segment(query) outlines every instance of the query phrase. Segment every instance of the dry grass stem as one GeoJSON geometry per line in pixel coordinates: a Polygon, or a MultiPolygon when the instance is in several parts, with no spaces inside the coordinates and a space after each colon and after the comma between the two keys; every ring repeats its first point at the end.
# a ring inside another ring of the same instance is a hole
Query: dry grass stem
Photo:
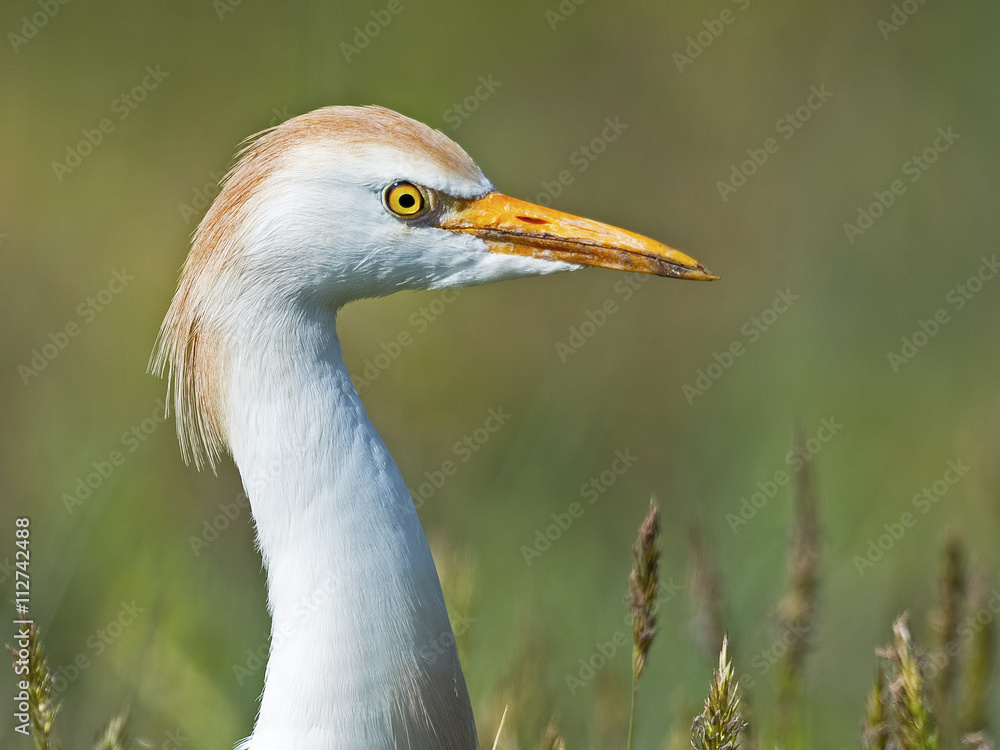
{"type": "Polygon", "coordinates": [[[975,734],[985,731],[987,724],[987,700],[994,657],[996,624],[992,599],[995,595],[990,579],[984,572],[977,572],[972,579],[969,596],[969,621],[973,628],[964,671],[959,714],[959,726],[963,732],[975,734]],[[983,617],[983,613],[990,613],[989,618],[983,617]]]}
{"type": "Polygon", "coordinates": [[[938,600],[928,619],[936,638],[933,660],[938,669],[933,686],[933,707],[940,724],[947,723],[950,701],[961,655],[961,643],[958,632],[964,602],[966,586],[965,555],[961,539],[953,534],[946,543],[944,566],[938,587],[938,600]]]}
{"type": "Polygon", "coordinates": [[[566,750],[566,746],[564,741],[559,732],[557,721],[553,718],[547,726],[541,741],[538,746],[538,750],[566,750]]]}
{"type": "Polygon", "coordinates": [[[691,545],[687,577],[687,587],[690,609],[689,630],[694,641],[703,651],[708,658],[714,660],[717,644],[721,642],[725,634],[722,600],[723,601],[721,580],[715,562],[707,550],[698,529],[692,529],[690,533],[691,545]]]}
{"type": "Polygon", "coordinates": [[[805,660],[812,641],[818,604],[818,590],[820,551],[820,535],[816,494],[811,466],[807,464],[797,473],[795,487],[795,504],[792,540],[787,559],[787,578],[786,593],[778,609],[778,627],[788,647],[782,659],[779,672],[779,698],[780,724],[786,732],[790,729],[800,693],[805,660]]]}
{"type": "Polygon", "coordinates": [[[499,743],[501,734],[503,730],[507,715],[508,711],[508,707],[505,706],[497,729],[493,745],[492,746],[492,750],[497,750],[499,743]]]}

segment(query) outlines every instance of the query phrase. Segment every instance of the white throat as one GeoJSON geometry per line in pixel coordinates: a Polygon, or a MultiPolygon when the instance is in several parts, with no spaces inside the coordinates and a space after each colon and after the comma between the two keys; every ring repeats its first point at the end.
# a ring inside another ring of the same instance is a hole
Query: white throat
{"type": "Polygon", "coordinates": [[[368,418],[343,364],[333,310],[247,315],[230,341],[247,342],[242,349],[230,350],[228,365],[227,426],[231,449],[246,486],[267,571],[269,605],[272,615],[272,640],[259,717],[251,737],[241,746],[250,750],[392,750],[396,748],[474,750],[477,746],[475,725],[437,573],[409,492],[390,454],[368,418]]]}

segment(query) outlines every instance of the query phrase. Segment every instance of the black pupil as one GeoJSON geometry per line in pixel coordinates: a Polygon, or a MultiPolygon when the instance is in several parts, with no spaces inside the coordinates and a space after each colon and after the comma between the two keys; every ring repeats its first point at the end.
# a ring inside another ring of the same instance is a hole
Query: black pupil
{"type": "Polygon", "coordinates": [[[415,197],[409,193],[405,193],[399,197],[399,205],[404,208],[412,208],[416,203],[415,197]]]}

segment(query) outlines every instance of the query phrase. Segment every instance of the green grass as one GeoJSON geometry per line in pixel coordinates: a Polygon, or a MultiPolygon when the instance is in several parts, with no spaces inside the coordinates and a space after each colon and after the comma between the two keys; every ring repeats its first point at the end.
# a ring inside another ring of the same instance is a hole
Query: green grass
{"type": "MultiPolygon", "coordinates": [[[[967,604],[965,594],[965,550],[960,540],[952,536],[945,545],[937,604],[928,617],[939,643],[927,653],[914,642],[907,613],[894,621],[892,643],[878,650],[874,684],[866,700],[859,695],[859,746],[864,750],[935,750],[967,746],[992,748],[985,708],[993,665],[993,620],[975,630],[968,644],[960,638],[960,623],[976,623],[976,613],[988,611],[990,582],[980,574],[967,604]],[[955,677],[966,676],[960,696],[955,677]],[[961,721],[947,721],[954,713],[961,721]]],[[[691,721],[690,746],[694,750],[723,750],[806,747],[796,730],[801,720],[799,699],[808,669],[809,635],[817,625],[818,585],[821,569],[819,504],[809,471],[799,477],[784,596],[778,606],[777,627],[802,635],[784,655],[775,673],[780,711],[776,721],[751,728],[753,720],[736,677],[728,634],[724,636],[704,707],[691,721]]],[[[659,656],[653,648],[657,641],[656,607],[660,589],[659,506],[652,499],[632,549],[633,566],[628,578],[626,603],[631,623],[632,640],[629,709],[618,741],[603,745],[593,736],[592,747],[638,748],[634,735],[638,714],[639,684],[649,660],[659,656]]],[[[490,726],[491,713],[479,714],[484,747],[518,749],[545,699],[538,666],[545,649],[525,651],[496,691],[495,707],[504,706],[495,728],[490,726]]],[[[28,646],[28,690],[32,731],[36,750],[60,750],[62,746],[53,738],[59,706],[37,628],[32,628],[28,646]]],[[[469,557],[437,544],[436,554],[453,624],[472,617],[476,595],[474,565],[469,557]]],[[[143,744],[131,738],[131,715],[127,709],[102,725],[92,750],[130,750],[143,744]]],[[[536,747],[540,750],[567,750],[554,716],[547,722],[536,747]]],[[[677,745],[677,733],[660,743],[669,749],[677,745]]],[[[814,682],[822,700],[823,679],[814,682]]],[[[460,648],[464,642],[461,629],[457,632],[460,648]]]]}

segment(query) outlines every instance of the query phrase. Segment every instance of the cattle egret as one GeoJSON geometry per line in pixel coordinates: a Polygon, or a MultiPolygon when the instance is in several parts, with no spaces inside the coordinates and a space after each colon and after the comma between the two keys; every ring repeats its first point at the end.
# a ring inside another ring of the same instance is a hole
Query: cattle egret
{"type": "Polygon", "coordinates": [[[379,107],[327,107],[292,119],[260,136],[242,154],[198,229],[153,354],[152,369],[167,375],[182,454],[201,468],[230,452],[239,470],[249,499],[267,577],[271,641],[259,714],[251,736],[239,745],[246,750],[475,750],[478,736],[435,565],[408,489],[390,454],[368,418],[343,361],[335,324],[338,309],[350,301],[406,290],[434,290],[577,269],[586,265],[688,279],[715,279],[693,258],[641,235],[508,197],[496,191],[471,158],[447,136],[407,117],[379,107]]]}

